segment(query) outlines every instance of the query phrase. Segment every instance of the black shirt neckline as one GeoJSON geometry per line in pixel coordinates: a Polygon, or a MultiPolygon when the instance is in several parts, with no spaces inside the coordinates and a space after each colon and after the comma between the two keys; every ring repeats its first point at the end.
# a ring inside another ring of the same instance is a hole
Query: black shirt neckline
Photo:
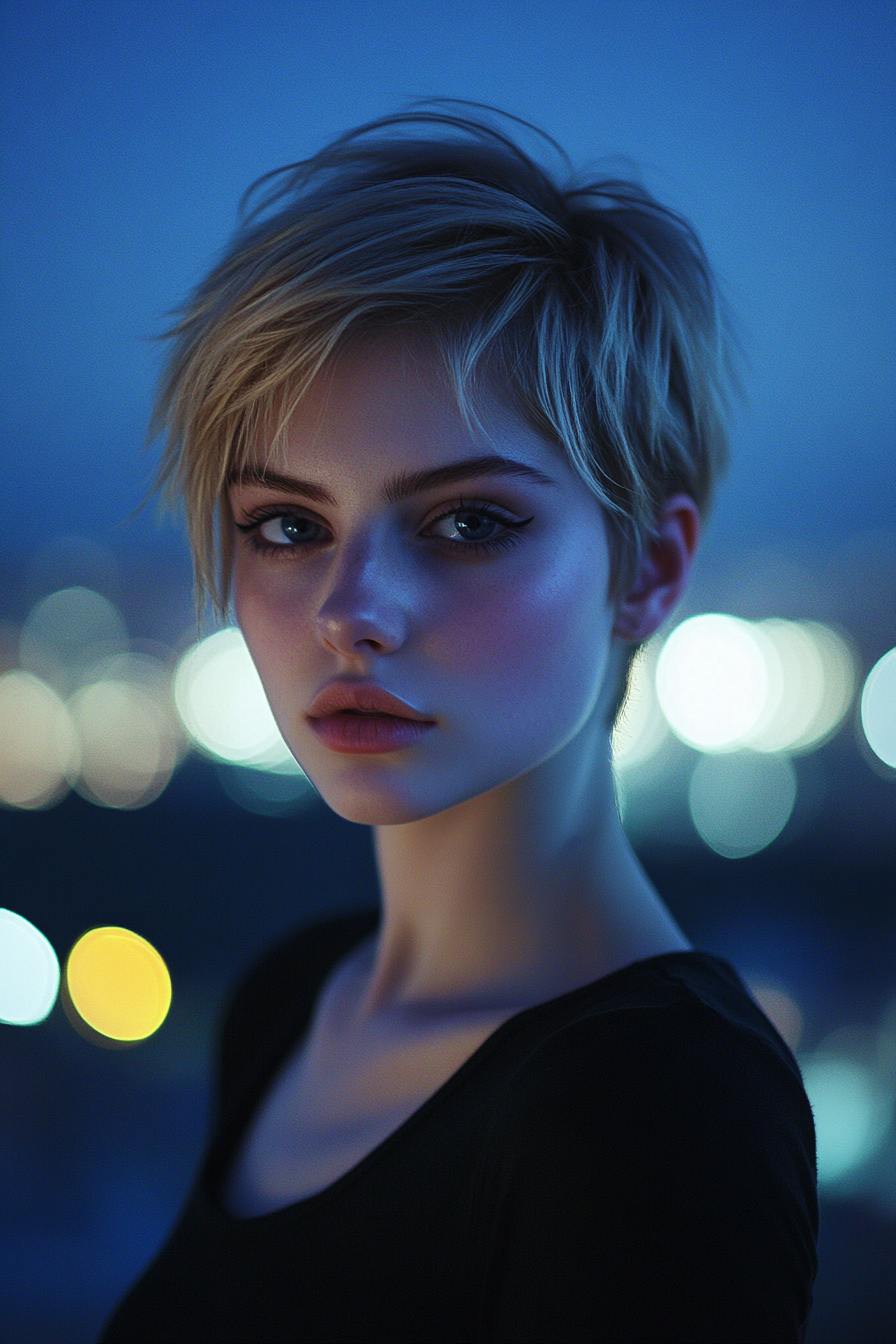
{"type": "Polygon", "coordinates": [[[375,920],[370,929],[338,952],[332,963],[325,970],[315,988],[310,1010],[277,1049],[242,1100],[242,1105],[221,1124],[199,1173],[199,1185],[207,1205],[217,1219],[237,1229],[268,1228],[278,1220],[288,1220],[321,1207],[367,1174],[450,1097],[503,1043],[538,1018],[612,988],[630,975],[679,963],[710,965],[730,976],[732,968],[720,957],[695,949],[662,953],[633,961],[579,987],[515,1012],[494,1029],[463,1063],[401,1123],[343,1173],[321,1189],[265,1213],[243,1217],[230,1212],[223,1200],[224,1184],[257,1109],[278,1072],[307,1029],[321,988],[336,962],[346,956],[376,929],[375,920]]]}

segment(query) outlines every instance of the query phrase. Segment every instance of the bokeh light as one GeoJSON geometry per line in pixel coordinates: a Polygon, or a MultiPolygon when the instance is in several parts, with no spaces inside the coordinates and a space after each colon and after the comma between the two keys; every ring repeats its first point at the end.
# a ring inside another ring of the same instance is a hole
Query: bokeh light
{"type": "Polygon", "coordinates": [[[66,962],[65,985],[69,1000],[83,1022],[94,1031],[114,1041],[128,1042],[146,1039],[160,1027],[168,1013],[172,997],[171,980],[163,958],[149,942],[130,930],[110,926],[90,930],[75,943],[66,962]]]}
{"type": "Polygon", "coordinates": [[[25,918],[7,909],[0,908],[0,1021],[15,1025],[33,1025],[45,1019],[53,1008],[58,992],[60,980],[60,966],[54,950],[44,935],[25,918]]]}
{"type": "Polygon", "coordinates": [[[766,756],[750,752],[729,755],[705,755],[696,763],[689,786],[688,801],[692,820],[699,835],[710,848],[726,858],[741,858],[758,852],[767,847],[781,832],[792,814],[797,792],[795,768],[786,756],[766,756]]]}
{"type": "Polygon", "coordinates": [[[755,750],[771,753],[790,750],[807,733],[820,714],[825,695],[825,670],[818,647],[806,630],[796,622],[770,618],[753,626],[752,633],[758,640],[766,664],[767,692],[762,711],[753,726],[744,736],[744,741],[755,750]]]}
{"type": "Polygon", "coordinates": [[[182,658],[175,675],[174,692],[177,709],[191,738],[206,753],[222,761],[270,768],[288,764],[292,758],[275,722],[259,677],[241,632],[231,627],[217,632],[194,645],[182,658]]]}
{"type": "Polygon", "coordinates": [[[656,692],[665,717],[678,737],[689,745],[707,753],[737,750],[760,719],[766,704],[769,680],[762,646],[748,623],[727,615],[707,614],[688,619],[671,632],[660,652],[656,672],[656,692]]]}
{"type": "Polygon", "coordinates": [[[20,662],[22,667],[48,682],[64,695],[69,694],[83,682],[95,665],[127,648],[127,632],[122,618],[113,603],[98,593],[86,587],[76,586],[54,592],[37,603],[28,616],[20,636],[20,662]]]}
{"type": "Polygon", "coordinates": [[[818,622],[770,619],[754,623],[719,614],[707,614],[686,620],[670,634],[660,653],[656,675],[658,700],[672,729],[683,742],[704,752],[727,752],[746,748],[769,754],[785,752],[792,755],[815,749],[835,732],[847,714],[855,692],[855,660],[850,646],[836,631],[818,622]]]}
{"type": "Polygon", "coordinates": [[[815,1119],[819,1184],[823,1187],[834,1185],[850,1175],[873,1157],[883,1140],[892,1117],[892,1097],[869,1063],[850,1054],[822,1045],[809,1059],[801,1062],[803,1079],[815,1119]]]}
{"type": "Polygon", "coordinates": [[[748,979],[748,986],[754,998],[792,1051],[796,1051],[802,1038],[804,1023],[802,1011],[794,999],[779,985],[760,980],[748,979]]]}
{"type": "Polygon", "coordinates": [[[278,817],[290,816],[304,810],[320,796],[300,767],[293,762],[292,769],[285,765],[276,769],[261,769],[221,763],[218,767],[218,776],[224,790],[232,800],[245,809],[259,815],[278,817]]]}
{"type": "Polygon", "coordinates": [[[52,805],[68,792],[70,781],[76,776],[79,764],[79,750],[76,732],[69,712],[58,694],[39,678],[28,672],[13,670],[0,677],[0,800],[15,807],[32,809],[52,805]]]}
{"type": "Polygon", "coordinates": [[[103,677],[79,689],[68,703],[80,740],[81,768],[77,789],[92,801],[116,808],[135,808],[153,801],[166,786],[181,755],[183,740],[170,697],[168,672],[162,664],[144,656],[124,655],[103,664],[103,677]]]}
{"type": "Polygon", "coordinates": [[[823,670],[823,694],[816,713],[802,734],[793,741],[789,750],[795,753],[816,749],[834,733],[846,717],[854,700],[856,685],[856,659],[852,648],[840,634],[828,626],[815,621],[805,621],[798,624],[814,643],[819,654],[823,670]]]}
{"type": "Polygon", "coordinates": [[[72,786],[93,803],[119,808],[141,807],[161,794],[186,748],[186,738],[173,702],[168,649],[147,642],[148,653],[129,646],[124,622],[112,602],[89,588],[78,586],[58,590],[35,604],[17,640],[22,670],[13,670],[0,679],[0,801],[23,808],[47,807],[61,800],[72,786]]]}
{"type": "Polygon", "coordinates": [[[887,766],[896,769],[896,647],[883,655],[869,672],[862,691],[860,706],[860,714],[862,729],[868,745],[877,757],[887,766]]]}
{"type": "Polygon", "coordinates": [[[654,687],[657,646],[649,645],[639,651],[632,665],[625,699],[613,729],[612,740],[612,755],[614,767],[618,770],[631,769],[654,756],[668,736],[668,725],[660,707],[654,687]]]}

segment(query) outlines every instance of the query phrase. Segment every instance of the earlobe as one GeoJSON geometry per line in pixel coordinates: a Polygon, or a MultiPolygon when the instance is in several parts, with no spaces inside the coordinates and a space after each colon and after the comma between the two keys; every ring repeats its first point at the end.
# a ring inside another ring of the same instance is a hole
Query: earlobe
{"type": "Polygon", "coordinates": [[[642,642],[654,633],[677,604],[688,583],[700,535],[700,513],[692,498],[684,493],[671,496],[661,509],[654,528],[646,543],[639,571],[631,587],[619,604],[613,629],[615,637],[627,642],[642,642]]]}

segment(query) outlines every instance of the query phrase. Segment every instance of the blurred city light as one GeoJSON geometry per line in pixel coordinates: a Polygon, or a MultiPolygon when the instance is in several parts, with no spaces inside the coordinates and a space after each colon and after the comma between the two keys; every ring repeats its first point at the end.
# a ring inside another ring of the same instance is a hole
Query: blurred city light
{"type": "Polygon", "coordinates": [[[317,799],[318,794],[302,769],[294,761],[291,768],[286,765],[273,769],[261,769],[221,763],[218,768],[219,779],[224,790],[233,801],[250,812],[268,816],[289,816],[303,810],[317,799]]]}
{"type": "Polygon", "coordinates": [[[794,622],[772,619],[759,623],[753,631],[759,638],[766,665],[768,692],[763,710],[752,730],[746,736],[754,749],[765,752],[776,752],[790,749],[808,731],[819,716],[825,697],[825,673],[818,647],[803,627],[794,622]]]}
{"type": "Polygon", "coordinates": [[[71,779],[76,776],[79,764],[79,751],[76,732],[70,715],[61,699],[51,687],[29,672],[13,670],[0,677],[0,800],[12,806],[32,809],[53,805],[68,791],[71,779]]]}
{"type": "Polygon", "coordinates": [[[842,723],[849,711],[854,699],[856,687],[856,660],[852,649],[843,637],[828,626],[815,620],[789,624],[803,630],[814,643],[820,657],[823,671],[823,693],[815,715],[801,735],[795,738],[788,750],[797,753],[815,749],[830,737],[842,723]]]}
{"type": "Polygon", "coordinates": [[[614,768],[625,770],[638,765],[652,757],[660,749],[668,734],[668,725],[660,707],[654,688],[656,647],[648,645],[636,655],[631,671],[625,700],[615,723],[612,736],[612,753],[614,768]]]}
{"type": "Polygon", "coordinates": [[[855,687],[854,655],[838,633],[819,622],[771,619],[753,623],[722,615],[708,614],[685,621],[671,633],[661,651],[656,674],[658,697],[669,724],[680,739],[703,752],[726,752],[748,747],[758,752],[796,754],[817,748],[840,726],[851,705],[855,687]]]}
{"type": "Polygon", "coordinates": [[[20,639],[20,662],[22,667],[47,681],[63,695],[69,694],[83,682],[95,665],[127,648],[127,634],[123,620],[116,608],[108,599],[88,588],[76,586],[54,592],[37,603],[26,620],[20,639]]]}
{"type": "Polygon", "coordinates": [[[802,1038],[804,1023],[803,1015],[796,1001],[778,985],[750,979],[748,986],[754,998],[792,1051],[796,1051],[802,1038]]]}
{"type": "Polygon", "coordinates": [[[9,910],[0,908],[0,1021],[15,1025],[33,1025],[45,1019],[53,1008],[58,992],[60,980],[60,966],[54,950],[44,935],[25,918],[9,910]]]}
{"type": "MultiPolygon", "coordinates": [[[[221,764],[221,786],[242,807],[267,815],[293,814],[316,796],[279,732],[241,632],[233,626],[198,642],[181,658],[172,683],[167,649],[146,644],[151,653],[135,652],[116,606],[92,589],[78,586],[53,592],[32,608],[18,642],[23,668],[0,677],[0,803],[35,809],[56,803],[73,787],[90,801],[115,808],[137,808],[153,801],[164,790],[189,741],[221,764]]],[[[818,622],[775,619],[751,622],[715,612],[684,620],[662,643],[654,641],[638,653],[611,742],[616,773],[640,777],[646,763],[665,760],[670,728],[679,740],[705,754],[795,755],[818,747],[836,730],[848,712],[855,690],[855,658],[845,638],[818,622]]],[[[746,758],[726,774],[700,766],[691,780],[690,809],[698,832],[713,849],[733,857],[755,852],[777,835],[792,810],[795,782],[789,766],[767,770],[746,758]]],[[[895,650],[873,669],[863,692],[861,721],[872,750],[889,765],[896,760],[895,650]]]]}
{"type": "Polygon", "coordinates": [[[656,691],[662,710],[673,730],[683,742],[702,751],[723,752],[737,749],[759,721],[766,704],[769,680],[763,650],[749,623],[727,615],[707,614],[688,619],[671,632],[660,652],[656,672],[656,691]]]}
{"type": "Polygon", "coordinates": [[[79,689],[68,704],[78,733],[81,751],[81,771],[77,789],[92,801],[116,808],[132,808],[146,805],[159,795],[168,782],[180,756],[180,734],[163,682],[155,682],[145,673],[149,659],[130,659],[126,656],[113,662],[108,671],[111,675],[79,689]],[[139,681],[133,674],[135,661],[143,674],[139,681]]]}
{"type": "Polygon", "coordinates": [[[896,769],[896,647],[883,655],[869,672],[862,691],[860,713],[862,729],[869,747],[886,766],[896,769]]]}
{"type": "Polygon", "coordinates": [[[275,722],[259,677],[241,632],[234,626],[205,638],[188,650],[181,660],[175,676],[174,689],[175,701],[185,727],[193,740],[203,751],[222,761],[269,769],[288,764],[293,760],[275,722]]]}
{"type": "Polygon", "coordinates": [[[749,752],[728,755],[706,755],[697,762],[690,781],[688,799],[691,816],[697,832],[709,847],[724,857],[742,858],[766,848],[781,832],[792,814],[798,790],[794,766],[786,756],[766,756],[749,752]]]}
{"type": "Polygon", "coordinates": [[[139,1041],[151,1035],[160,1027],[168,1013],[172,997],[171,980],[163,958],[149,942],[130,930],[110,926],[90,930],[75,943],[66,962],[65,985],[70,1001],[80,1018],[94,1031],[114,1041],[139,1041]]]}
{"type": "Polygon", "coordinates": [[[807,1059],[801,1060],[803,1079],[815,1119],[819,1186],[830,1187],[850,1176],[873,1157],[883,1142],[892,1119],[893,1099],[892,1091],[870,1061],[860,1057],[858,1052],[849,1049],[848,1040],[842,1040],[838,1048],[837,1037],[845,1038],[850,1033],[840,1031],[826,1041],[807,1059]]]}

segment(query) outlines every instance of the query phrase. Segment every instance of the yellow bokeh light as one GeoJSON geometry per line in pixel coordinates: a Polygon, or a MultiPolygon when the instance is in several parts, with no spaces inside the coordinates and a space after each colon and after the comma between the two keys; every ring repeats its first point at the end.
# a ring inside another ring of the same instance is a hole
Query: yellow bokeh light
{"type": "Polygon", "coordinates": [[[169,1010],[172,994],[170,975],[162,957],[148,941],[126,928],[111,926],[91,929],[76,942],[69,955],[65,970],[65,984],[72,1006],[87,1025],[101,1035],[116,1041],[140,1041],[151,1035],[161,1026],[169,1010]]]}

